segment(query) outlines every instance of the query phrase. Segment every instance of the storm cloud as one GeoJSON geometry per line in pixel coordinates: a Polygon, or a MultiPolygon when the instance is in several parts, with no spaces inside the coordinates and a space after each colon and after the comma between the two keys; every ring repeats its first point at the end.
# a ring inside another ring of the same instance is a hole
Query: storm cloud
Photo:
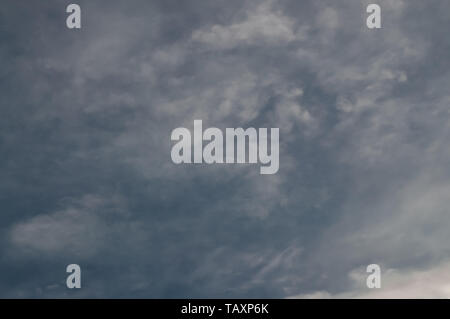
{"type": "Polygon", "coordinates": [[[77,1],[82,10],[82,29],[70,31],[65,25],[67,1],[21,2],[6,0],[0,9],[0,95],[0,297],[60,297],[169,298],[228,297],[232,298],[343,297],[449,297],[448,281],[450,206],[450,55],[450,2],[443,0],[422,1],[378,0],[382,13],[382,29],[371,30],[366,27],[366,6],[373,1],[170,1],[77,1]],[[280,169],[276,175],[261,175],[254,165],[175,165],[170,159],[171,131],[177,127],[191,127],[194,119],[201,119],[206,127],[280,127],[280,169]],[[383,288],[373,292],[365,288],[365,267],[373,262],[382,266],[383,288]],[[82,289],[71,291],[65,286],[67,264],[78,263],[82,270],[82,289]]]}

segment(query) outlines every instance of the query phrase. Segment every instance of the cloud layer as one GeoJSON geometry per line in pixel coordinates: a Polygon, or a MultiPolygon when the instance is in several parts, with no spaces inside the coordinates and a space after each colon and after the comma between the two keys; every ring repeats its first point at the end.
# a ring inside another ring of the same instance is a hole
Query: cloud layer
{"type": "Polygon", "coordinates": [[[367,1],[241,1],[189,2],[133,0],[130,4],[112,0],[106,5],[81,0],[82,30],[75,31],[65,28],[65,4],[58,1],[28,4],[7,1],[0,9],[2,71],[0,77],[2,95],[0,125],[1,218],[0,272],[7,275],[0,283],[0,297],[244,297],[449,297],[446,272],[450,251],[446,246],[450,221],[448,214],[450,185],[449,54],[450,3],[441,0],[426,4],[420,1],[379,0],[382,11],[382,30],[368,30],[365,25],[367,1]],[[262,176],[255,165],[174,165],[170,159],[170,132],[177,127],[192,127],[194,119],[202,119],[205,127],[280,127],[280,170],[276,175],[262,176]],[[370,263],[383,265],[383,288],[374,292],[364,289],[365,274],[354,275],[370,263]],[[74,292],[65,288],[65,266],[77,262],[83,270],[83,289],[74,292]]]}

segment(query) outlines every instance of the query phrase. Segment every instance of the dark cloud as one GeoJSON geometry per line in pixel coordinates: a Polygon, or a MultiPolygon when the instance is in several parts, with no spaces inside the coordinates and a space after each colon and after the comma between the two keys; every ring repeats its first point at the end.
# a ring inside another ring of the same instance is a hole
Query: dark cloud
{"type": "MultiPolygon", "coordinates": [[[[369,31],[365,25],[367,1],[188,1],[77,2],[82,6],[82,29],[75,31],[65,28],[65,6],[70,2],[20,3],[8,0],[0,9],[1,102],[0,133],[1,210],[0,297],[213,297],[366,296],[355,282],[362,267],[372,262],[422,279],[428,271],[436,277],[445,269],[449,253],[446,242],[449,177],[449,63],[448,55],[449,3],[437,0],[432,2],[381,0],[383,29],[369,31]],[[276,175],[262,176],[254,165],[173,165],[170,159],[170,132],[177,127],[192,127],[194,119],[202,119],[205,126],[230,127],[280,127],[280,170],[276,175]],[[72,291],[65,288],[65,266],[77,262],[82,268],[82,290],[72,291]]],[[[390,288],[386,296],[414,295],[418,287],[404,285],[404,275],[388,275],[405,290],[390,288]]],[[[442,297],[446,290],[427,285],[427,291],[442,297]]]]}

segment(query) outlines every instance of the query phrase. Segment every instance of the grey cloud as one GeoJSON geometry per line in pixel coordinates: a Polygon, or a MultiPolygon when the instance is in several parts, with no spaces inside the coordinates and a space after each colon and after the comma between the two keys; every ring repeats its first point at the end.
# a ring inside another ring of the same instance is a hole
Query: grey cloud
{"type": "MultiPolygon", "coordinates": [[[[183,4],[174,1],[97,2],[79,1],[83,11],[83,29],[73,32],[64,27],[64,5],[55,1],[25,5],[10,1],[0,9],[2,29],[0,52],[4,64],[0,84],[2,94],[0,126],[2,222],[0,271],[10,274],[0,285],[0,296],[52,297],[275,297],[302,296],[323,290],[328,297],[356,289],[348,273],[374,261],[407,274],[438,267],[449,257],[445,244],[447,223],[448,161],[448,76],[448,3],[440,0],[426,5],[418,1],[385,1],[381,1],[383,28],[375,31],[365,28],[365,6],[369,1],[232,1],[208,3],[196,0],[183,4]],[[202,119],[205,125],[220,127],[280,127],[280,171],[275,176],[260,176],[255,166],[175,166],[170,160],[170,130],[180,126],[191,127],[194,119],[202,119]],[[81,260],[87,285],[79,292],[71,293],[64,289],[65,265],[81,260]]],[[[407,285],[403,293],[416,289],[407,285]]]]}

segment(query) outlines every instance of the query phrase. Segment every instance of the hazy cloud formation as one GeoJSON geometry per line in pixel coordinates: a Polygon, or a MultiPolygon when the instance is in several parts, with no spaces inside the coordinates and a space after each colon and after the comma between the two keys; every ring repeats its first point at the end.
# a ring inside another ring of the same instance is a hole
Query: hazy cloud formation
{"type": "Polygon", "coordinates": [[[77,2],[82,8],[82,30],[68,30],[65,24],[67,1],[23,2],[8,0],[0,7],[0,88],[2,96],[0,103],[0,297],[53,297],[178,298],[214,297],[309,298],[450,297],[449,259],[450,197],[450,37],[450,3],[445,0],[420,1],[380,0],[383,28],[370,31],[366,26],[366,6],[374,1],[253,1],[84,1],[77,2]],[[174,165],[170,159],[171,131],[178,126],[192,128],[194,119],[202,119],[205,127],[280,127],[280,171],[274,175],[260,175],[256,165],[174,165]],[[82,289],[68,290],[65,285],[67,264],[78,263],[82,270],[82,289]],[[373,262],[382,266],[382,289],[367,289],[365,267],[373,262]]]}

